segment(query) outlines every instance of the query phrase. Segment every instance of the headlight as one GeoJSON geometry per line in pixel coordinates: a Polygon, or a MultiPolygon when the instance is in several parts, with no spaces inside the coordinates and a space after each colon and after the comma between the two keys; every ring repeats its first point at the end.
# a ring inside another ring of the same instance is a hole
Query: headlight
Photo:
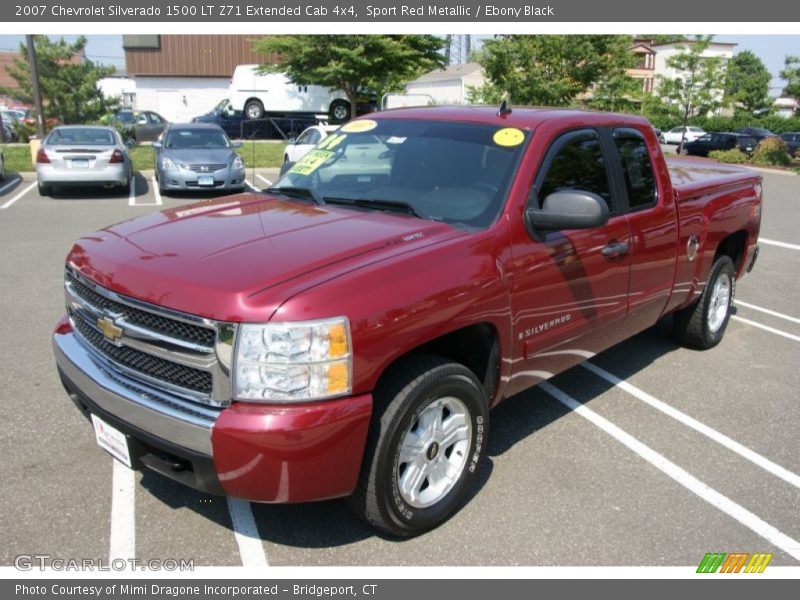
{"type": "Polygon", "coordinates": [[[161,169],[166,170],[176,170],[177,168],[176,164],[170,159],[166,157],[162,156],[160,159],[160,165],[161,169]]]}
{"type": "Polygon", "coordinates": [[[240,155],[236,155],[232,163],[232,167],[235,169],[243,169],[245,165],[244,166],[244,161],[242,157],[240,155]]]}
{"type": "Polygon", "coordinates": [[[234,395],[238,400],[269,402],[285,402],[328,398],[349,394],[352,390],[352,354],[349,323],[345,317],[313,321],[239,325],[234,380],[234,395]]]}

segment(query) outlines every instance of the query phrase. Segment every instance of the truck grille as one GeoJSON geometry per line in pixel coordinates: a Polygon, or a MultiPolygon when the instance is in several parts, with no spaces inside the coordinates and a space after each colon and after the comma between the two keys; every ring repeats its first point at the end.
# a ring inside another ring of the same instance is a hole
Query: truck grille
{"type": "Polygon", "coordinates": [[[191,315],[168,310],[114,293],[86,279],[68,267],[65,274],[65,288],[68,312],[76,335],[121,377],[144,382],[178,398],[219,407],[230,405],[230,363],[236,327],[232,324],[212,321],[191,315]]]}

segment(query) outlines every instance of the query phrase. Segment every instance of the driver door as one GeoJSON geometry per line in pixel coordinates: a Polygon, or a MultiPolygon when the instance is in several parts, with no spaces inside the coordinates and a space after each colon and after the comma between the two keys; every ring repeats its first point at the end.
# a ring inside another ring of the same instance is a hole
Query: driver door
{"type": "Polygon", "coordinates": [[[606,225],[591,229],[538,232],[533,237],[526,231],[513,246],[511,300],[513,313],[514,361],[508,394],[520,391],[578,362],[602,347],[607,347],[614,334],[609,332],[626,316],[630,263],[630,231],[621,201],[619,186],[610,173],[608,156],[611,150],[595,129],[580,129],[561,134],[550,147],[542,163],[527,202],[540,208],[545,197],[556,191],[579,190],[599,195],[608,203],[610,216],[606,225]]]}

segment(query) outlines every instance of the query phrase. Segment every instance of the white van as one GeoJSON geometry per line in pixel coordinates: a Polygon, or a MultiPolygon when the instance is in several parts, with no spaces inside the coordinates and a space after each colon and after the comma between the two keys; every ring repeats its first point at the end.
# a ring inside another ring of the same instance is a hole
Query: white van
{"type": "Polygon", "coordinates": [[[344,122],[350,118],[350,104],[344,92],[338,91],[333,92],[323,86],[309,85],[298,85],[291,83],[287,76],[281,73],[267,74],[257,74],[258,65],[241,65],[236,67],[231,81],[229,94],[231,107],[235,110],[242,110],[246,119],[259,119],[267,115],[282,115],[288,113],[324,113],[329,115],[329,120],[334,123],[344,122]]]}

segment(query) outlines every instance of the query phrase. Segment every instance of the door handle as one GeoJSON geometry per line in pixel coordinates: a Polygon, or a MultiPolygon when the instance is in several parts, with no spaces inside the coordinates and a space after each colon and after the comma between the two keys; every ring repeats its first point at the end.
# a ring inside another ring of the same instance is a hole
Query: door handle
{"type": "Polygon", "coordinates": [[[611,242],[601,250],[601,255],[608,257],[615,257],[621,255],[627,254],[629,248],[627,242],[611,242]]]}

